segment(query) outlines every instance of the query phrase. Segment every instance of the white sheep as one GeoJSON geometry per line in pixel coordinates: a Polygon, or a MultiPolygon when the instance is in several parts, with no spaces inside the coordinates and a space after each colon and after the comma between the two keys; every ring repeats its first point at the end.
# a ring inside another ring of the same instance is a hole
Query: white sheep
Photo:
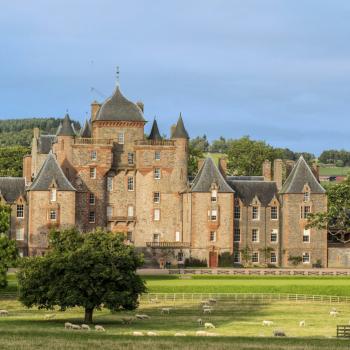
{"type": "Polygon", "coordinates": [[[199,319],[198,317],[197,322],[201,327],[203,324],[203,320],[200,318],[199,319]]]}
{"type": "Polygon", "coordinates": [[[133,332],[133,336],[144,336],[143,332],[135,331],[133,332]]]}
{"type": "Polygon", "coordinates": [[[204,304],[203,307],[203,309],[209,309],[213,307],[207,304],[204,304]]]}
{"type": "Polygon", "coordinates": [[[180,333],[175,333],[174,337],[175,336],[186,336],[186,334],[184,333],[182,333],[178,332],[180,333]]]}
{"type": "Polygon", "coordinates": [[[305,324],[305,320],[303,320],[299,322],[299,327],[305,327],[306,323],[305,324]]]}
{"type": "Polygon", "coordinates": [[[65,322],[64,326],[66,330],[67,329],[71,329],[73,325],[73,324],[69,322],[65,322]]]}
{"type": "Polygon", "coordinates": [[[144,320],[145,319],[149,319],[150,317],[148,315],[144,314],[137,314],[134,316],[138,319],[144,320]]]}
{"type": "Polygon", "coordinates": [[[202,305],[208,305],[209,304],[209,300],[203,300],[199,303],[202,305]]]}
{"type": "Polygon", "coordinates": [[[54,319],[56,316],[56,314],[46,314],[44,317],[45,321],[46,320],[54,319]]]}
{"type": "Polygon", "coordinates": [[[85,324],[82,324],[81,327],[83,330],[87,330],[90,331],[91,330],[89,325],[85,324]]]}
{"type": "Polygon", "coordinates": [[[103,326],[99,325],[95,325],[95,330],[97,331],[101,331],[105,332],[105,330],[103,326]]]}
{"type": "Polygon", "coordinates": [[[207,332],[205,331],[197,331],[196,334],[196,336],[207,336],[207,332]]]}
{"type": "Polygon", "coordinates": [[[263,320],[262,325],[265,326],[270,326],[274,324],[273,321],[265,320],[263,320]]]}
{"type": "Polygon", "coordinates": [[[209,313],[210,315],[212,311],[212,309],[210,308],[207,308],[203,309],[203,314],[209,313]]]}
{"type": "Polygon", "coordinates": [[[215,328],[215,327],[212,323],[206,322],[204,325],[205,328],[207,329],[211,328],[215,328]]]}
{"type": "Polygon", "coordinates": [[[331,310],[329,314],[331,315],[329,316],[337,317],[339,313],[340,312],[336,311],[332,310],[332,312],[331,310]]]}
{"type": "Polygon", "coordinates": [[[157,336],[158,334],[156,332],[148,331],[147,334],[147,336],[157,336]]]}
{"type": "Polygon", "coordinates": [[[162,315],[163,314],[165,313],[170,314],[170,312],[171,308],[162,308],[161,311],[162,315]]]}
{"type": "Polygon", "coordinates": [[[72,324],[71,329],[75,330],[79,330],[82,328],[78,325],[74,324],[72,324]]]}
{"type": "Polygon", "coordinates": [[[0,310],[0,316],[8,316],[9,314],[10,313],[6,310],[0,310]]]}

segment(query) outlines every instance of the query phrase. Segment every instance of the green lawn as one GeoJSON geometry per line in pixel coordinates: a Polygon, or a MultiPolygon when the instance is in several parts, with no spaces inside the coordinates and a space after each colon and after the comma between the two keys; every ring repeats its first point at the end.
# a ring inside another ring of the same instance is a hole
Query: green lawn
{"type": "Polygon", "coordinates": [[[213,159],[216,165],[217,164],[218,166],[219,158],[227,157],[227,155],[226,154],[218,153],[211,153],[207,152],[209,153],[204,153],[204,157],[206,158],[209,157],[213,159]]]}
{"type": "Polygon", "coordinates": [[[348,174],[350,171],[350,167],[320,167],[320,175],[327,176],[334,176],[339,175],[337,176],[344,175],[348,175],[348,174]]]}

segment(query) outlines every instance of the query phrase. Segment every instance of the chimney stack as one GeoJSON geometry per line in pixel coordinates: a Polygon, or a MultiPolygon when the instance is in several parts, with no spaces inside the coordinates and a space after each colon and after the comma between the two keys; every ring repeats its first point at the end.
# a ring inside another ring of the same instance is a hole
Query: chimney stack
{"type": "Polygon", "coordinates": [[[36,128],[33,128],[33,136],[35,139],[39,139],[40,133],[40,129],[38,127],[34,127],[36,128]]]}
{"type": "Polygon", "coordinates": [[[315,161],[312,165],[312,171],[316,178],[318,182],[320,182],[319,175],[320,175],[319,172],[319,168],[320,168],[318,164],[315,161]]]}
{"type": "Polygon", "coordinates": [[[94,101],[91,105],[91,119],[93,122],[96,118],[98,112],[101,106],[101,104],[96,101],[94,101]]]}
{"type": "Polygon", "coordinates": [[[274,167],[273,171],[274,175],[274,181],[276,182],[277,188],[279,191],[282,187],[283,175],[283,163],[282,159],[275,159],[274,162],[274,167]]]}
{"type": "Polygon", "coordinates": [[[262,169],[262,174],[264,178],[264,181],[271,181],[271,161],[267,159],[263,162],[262,169]]]}
{"type": "Polygon", "coordinates": [[[288,177],[292,170],[295,164],[295,161],[291,160],[287,160],[285,161],[286,169],[286,178],[288,177]]]}
{"type": "Polygon", "coordinates": [[[144,103],[142,101],[138,101],[137,100],[136,104],[141,110],[143,114],[144,111],[144,103]]]}

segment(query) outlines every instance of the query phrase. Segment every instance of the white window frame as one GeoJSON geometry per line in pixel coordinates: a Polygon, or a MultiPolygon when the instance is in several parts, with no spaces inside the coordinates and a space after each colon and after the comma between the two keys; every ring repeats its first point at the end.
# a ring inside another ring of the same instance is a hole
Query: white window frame
{"type": "Polygon", "coordinates": [[[155,151],[154,158],[156,161],[160,161],[161,159],[161,152],[159,151],[155,151]]]}
{"type": "Polygon", "coordinates": [[[272,229],[270,235],[270,243],[274,244],[278,243],[278,229],[272,229]],[[276,240],[272,240],[272,235],[276,235],[276,240]]]}
{"type": "Polygon", "coordinates": [[[128,165],[134,165],[134,153],[132,152],[128,152],[128,165]]]}
{"type": "Polygon", "coordinates": [[[124,144],[125,142],[125,133],[123,132],[118,132],[117,135],[118,144],[124,144]]]}
{"type": "Polygon", "coordinates": [[[241,209],[240,205],[235,205],[234,208],[234,219],[236,220],[240,220],[241,218],[241,209]]]}
{"type": "Polygon", "coordinates": [[[57,210],[55,209],[50,209],[49,214],[49,220],[52,221],[57,221],[57,210]]]}
{"type": "Polygon", "coordinates": [[[252,205],[252,220],[257,221],[260,219],[260,210],[259,206],[254,205],[253,207],[252,205]],[[255,209],[257,210],[255,213],[255,209]]]}
{"type": "Polygon", "coordinates": [[[303,194],[303,198],[304,202],[309,202],[310,200],[310,191],[305,191],[303,194]]]}
{"type": "Polygon", "coordinates": [[[95,223],[96,221],[96,215],[95,211],[89,211],[89,218],[88,216],[89,223],[95,223]],[[91,214],[93,213],[93,220],[91,214]]]}
{"type": "Polygon", "coordinates": [[[252,264],[253,263],[259,263],[260,261],[259,251],[253,251],[251,257],[252,264]],[[256,255],[257,257],[257,261],[253,261],[253,256],[256,255]]]}
{"type": "Polygon", "coordinates": [[[157,192],[153,192],[153,203],[158,203],[159,205],[161,198],[160,200],[161,195],[159,191],[155,191],[157,192]]]}
{"type": "Polygon", "coordinates": [[[128,176],[127,181],[127,190],[130,192],[134,191],[135,187],[134,181],[134,177],[132,176],[128,176]]]}
{"type": "Polygon", "coordinates": [[[210,231],[209,240],[211,242],[216,242],[217,240],[217,232],[215,231],[210,231]]]}
{"type": "Polygon", "coordinates": [[[89,194],[89,205],[95,205],[96,201],[95,194],[91,192],[89,194]]]}
{"type": "Polygon", "coordinates": [[[241,263],[241,252],[239,251],[234,251],[233,262],[237,264],[241,263]]]}
{"type": "Polygon", "coordinates": [[[97,151],[96,150],[92,150],[90,154],[90,156],[91,160],[96,161],[97,159],[97,151]]]}
{"type": "Polygon", "coordinates": [[[310,205],[302,205],[301,208],[301,219],[307,219],[309,213],[310,214],[312,212],[311,207],[310,205]],[[308,212],[304,209],[309,208],[309,211],[308,212]]]}
{"type": "Polygon", "coordinates": [[[16,228],[16,240],[19,241],[23,241],[24,239],[24,227],[18,227],[20,228],[16,228]]]}
{"type": "Polygon", "coordinates": [[[270,263],[272,264],[276,264],[278,259],[277,254],[275,251],[271,251],[270,254],[270,263]],[[274,257],[275,261],[273,261],[272,256],[274,253],[274,257]]]}
{"type": "Polygon", "coordinates": [[[217,209],[213,209],[211,210],[210,211],[210,221],[217,221],[218,219],[218,211],[217,209]]]}
{"type": "Polygon", "coordinates": [[[158,233],[153,233],[152,241],[155,243],[159,243],[160,241],[160,234],[158,233]]]}
{"type": "Polygon", "coordinates": [[[96,167],[90,167],[90,178],[92,179],[96,179],[96,172],[97,174],[96,170],[96,167]]]}
{"type": "Polygon", "coordinates": [[[153,212],[153,220],[156,221],[160,221],[160,219],[161,213],[159,208],[155,208],[153,212]]]}
{"type": "Polygon", "coordinates": [[[50,202],[56,202],[57,200],[57,189],[55,188],[51,188],[50,193],[50,202]]]}
{"type": "Polygon", "coordinates": [[[278,211],[278,207],[276,206],[271,206],[271,210],[270,208],[271,212],[270,215],[270,219],[275,221],[278,220],[279,215],[278,211]],[[276,210],[276,217],[274,218],[272,214],[273,214],[273,208],[277,209],[276,210]]]}
{"type": "Polygon", "coordinates": [[[21,219],[25,218],[24,217],[24,204],[17,204],[16,207],[16,218],[21,219]]]}
{"type": "Polygon", "coordinates": [[[251,232],[251,241],[254,243],[259,243],[260,241],[259,237],[260,233],[259,234],[259,229],[255,228],[253,228],[251,232]],[[256,234],[256,238],[258,239],[254,240],[253,241],[254,236],[255,232],[256,234]]]}
{"type": "Polygon", "coordinates": [[[133,242],[133,232],[131,231],[127,231],[126,238],[127,241],[129,242],[133,242]]]}
{"type": "Polygon", "coordinates": [[[240,242],[241,240],[241,231],[239,227],[235,227],[234,230],[234,242],[240,242]],[[238,234],[239,238],[237,241],[236,237],[237,237],[236,233],[238,230],[238,234]]]}
{"type": "Polygon", "coordinates": [[[175,240],[176,242],[180,242],[181,240],[180,233],[181,232],[177,231],[175,233],[175,240]]]}
{"type": "Polygon", "coordinates": [[[211,201],[212,203],[216,203],[217,201],[217,190],[212,190],[211,193],[211,201]]]}
{"type": "Polygon", "coordinates": [[[311,260],[311,254],[308,252],[303,252],[302,255],[302,263],[305,264],[310,264],[311,260]],[[308,256],[308,261],[304,261],[304,258],[307,254],[308,256]]]}
{"type": "Polygon", "coordinates": [[[112,176],[108,176],[107,179],[107,191],[109,192],[113,191],[113,178],[112,176]]]}
{"type": "Polygon", "coordinates": [[[161,179],[161,169],[159,168],[154,168],[154,179],[158,180],[161,179]]]}
{"type": "Polygon", "coordinates": [[[303,231],[303,235],[302,239],[303,243],[308,244],[311,242],[311,233],[310,229],[304,229],[303,231]],[[308,240],[306,241],[305,242],[304,237],[308,237],[308,240]]]}
{"type": "Polygon", "coordinates": [[[127,210],[127,215],[129,218],[134,217],[134,206],[132,205],[128,205],[127,210]]]}

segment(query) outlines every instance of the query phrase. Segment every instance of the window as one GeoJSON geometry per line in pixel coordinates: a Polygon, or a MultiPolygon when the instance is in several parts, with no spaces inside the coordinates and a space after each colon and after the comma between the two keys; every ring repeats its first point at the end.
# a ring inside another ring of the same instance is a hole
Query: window
{"type": "Polygon", "coordinates": [[[50,200],[51,202],[55,202],[57,199],[57,192],[56,188],[52,188],[50,192],[50,200]]]}
{"type": "Polygon", "coordinates": [[[234,228],[234,242],[240,242],[240,228],[234,228]]]}
{"type": "Polygon", "coordinates": [[[111,192],[113,189],[113,177],[107,177],[107,191],[111,192]]]}
{"type": "Polygon", "coordinates": [[[270,254],[270,262],[273,263],[277,263],[277,257],[276,252],[272,251],[270,254]]]}
{"type": "Polygon", "coordinates": [[[241,260],[240,253],[239,251],[234,251],[234,258],[233,256],[234,263],[240,263],[241,260]]]}
{"type": "Polygon", "coordinates": [[[17,218],[24,218],[24,205],[22,204],[17,204],[16,210],[16,214],[17,218]]]}
{"type": "Polygon", "coordinates": [[[259,220],[259,207],[257,206],[253,206],[252,209],[252,219],[255,220],[259,220]]]}
{"type": "Polygon", "coordinates": [[[310,201],[310,192],[309,191],[305,191],[304,194],[304,202],[306,202],[310,201]]]}
{"type": "Polygon", "coordinates": [[[217,202],[217,190],[212,190],[211,195],[211,202],[217,202]]]}
{"type": "Polygon", "coordinates": [[[57,219],[57,211],[55,209],[51,209],[49,215],[50,221],[56,221],[57,219]]]}
{"type": "Polygon", "coordinates": [[[129,217],[134,217],[134,207],[131,205],[129,205],[127,211],[128,218],[129,217]]]}
{"type": "Polygon", "coordinates": [[[301,206],[301,219],[307,219],[308,216],[311,212],[311,207],[309,206],[301,206]]]}
{"type": "Polygon", "coordinates": [[[180,233],[181,232],[177,231],[175,233],[175,240],[176,242],[180,242],[180,233]]]}
{"type": "Polygon", "coordinates": [[[94,193],[90,193],[89,196],[89,204],[91,205],[95,205],[95,197],[94,193]]]}
{"type": "Polygon", "coordinates": [[[271,209],[271,220],[277,220],[278,218],[278,210],[277,206],[272,206],[271,209]]]}
{"type": "Polygon", "coordinates": [[[130,176],[129,176],[127,180],[127,185],[128,191],[134,191],[134,177],[130,176]]]}
{"type": "Polygon", "coordinates": [[[128,154],[128,165],[133,165],[134,163],[134,153],[130,152],[128,154]]]}
{"type": "Polygon", "coordinates": [[[211,210],[210,213],[210,220],[213,221],[217,221],[217,210],[211,210]]]}
{"type": "Polygon", "coordinates": [[[184,261],[183,260],[184,256],[183,252],[180,251],[177,256],[177,260],[179,263],[183,263],[184,261]]]}
{"type": "Polygon", "coordinates": [[[302,255],[302,262],[305,263],[310,263],[310,253],[306,252],[305,251],[302,255]]]}
{"type": "Polygon", "coordinates": [[[306,243],[310,243],[310,229],[304,229],[303,234],[303,242],[306,243]]]}
{"type": "Polygon", "coordinates": [[[153,195],[153,202],[156,203],[160,203],[160,192],[154,192],[153,195]]]}
{"type": "Polygon", "coordinates": [[[124,134],[123,132],[119,132],[117,135],[117,139],[119,144],[124,144],[124,134]]]}
{"type": "Polygon", "coordinates": [[[90,178],[92,179],[96,179],[96,169],[97,168],[93,167],[91,168],[90,169],[90,178]]]}
{"type": "Polygon", "coordinates": [[[113,207],[111,206],[107,206],[107,213],[106,211],[107,217],[108,219],[112,218],[113,214],[113,207]]]}
{"type": "Polygon", "coordinates": [[[126,236],[126,240],[129,242],[133,242],[133,236],[131,231],[128,231],[126,236]]]}
{"type": "Polygon", "coordinates": [[[95,213],[94,211],[90,211],[89,214],[89,223],[95,223],[95,213]]]}
{"type": "Polygon", "coordinates": [[[210,239],[209,237],[210,242],[216,242],[216,232],[215,231],[211,231],[210,234],[210,239]]]}
{"type": "Polygon", "coordinates": [[[154,171],[154,179],[160,179],[161,177],[161,172],[160,168],[155,168],[154,171]]]}
{"type": "Polygon", "coordinates": [[[252,229],[252,242],[259,242],[259,233],[258,229],[252,229]]]}
{"type": "Polygon", "coordinates": [[[91,160],[96,161],[97,159],[97,151],[96,150],[92,150],[90,155],[91,159],[91,160]]]}
{"type": "Polygon", "coordinates": [[[252,263],[258,263],[259,261],[259,252],[253,252],[252,255],[251,260],[252,258],[252,263]]]}
{"type": "Polygon", "coordinates": [[[16,240],[22,240],[20,241],[24,240],[24,228],[17,228],[16,231],[16,240]]]}
{"type": "Polygon", "coordinates": [[[19,256],[22,258],[24,255],[23,249],[19,249],[19,256]]]}
{"type": "Polygon", "coordinates": [[[275,243],[278,242],[278,229],[272,229],[270,239],[271,243],[275,243]]]}
{"type": "Polygon", "coordinates": [[[159,161],[161,158],[161,152],[159,151],[155,151],[155,155],[154,159],[157,161],[159,161]]]}
{"type": "Polygon", "coordinates": [[[159,221],[160,219],[160,209],[154,209],[154,221],[159,221]]]}
{"type": "Polygon", "coordinates": [[[160,241],[160,234],[156,233],[154,233],[153,236],[153,242],[159,243],[160,241]]]}
{"type": "Polygon", "coordinates": [[[241,210],[239,209],[241,209],[239,205],[235,205],[234,208],[234,219],[240,219],[241,214],[241,210]]]}

